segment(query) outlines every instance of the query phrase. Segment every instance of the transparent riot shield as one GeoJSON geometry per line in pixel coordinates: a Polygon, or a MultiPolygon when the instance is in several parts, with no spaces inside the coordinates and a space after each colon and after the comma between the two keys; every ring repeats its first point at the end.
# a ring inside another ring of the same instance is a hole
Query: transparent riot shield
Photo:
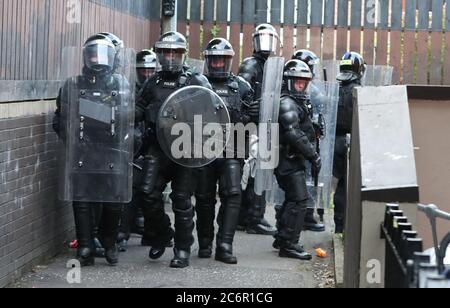
{"type": "Polygon", "coordinates": [[[186,62],[187,65],[192,69],[199,73],[203,74],[205,69],[205,61],[203,60],[188,58],[186,62]]]}
{"type": "Polygon", "coordinates": [[[340,71],[340,61],[336,60],[325,60],[321,63],[322,67],[322,69],[323,75],[322,73],[322,78],[314,78],[316,79],[324,81],[335,82],[338,75],[339,75],[340,71]]]}
{"type": "Polygon", "coordinates": [[[191,168],[196,168],[203,167],[211,163],[219,157],[223,157],[226,146],[230,136],[231,125],[229,113],[225,104],[219,96],[213,91],[203,87],[197,86],[187,86],[175,92],[167,98],[160,110],[157,125],[157,132],[158,140],[162,149],[168,157],[176,163],[183,166],[191,168]]]}
{"type": "Polygon", "coordinates": [[[259,141],[255,180],[255,193],[260,196],[264,193],[272,190],[274,182],[274,170],[278,167],[279,159],[279,136],[278,121],[282,86],[283,78],[283,74],[285,59],[281,57],[272,57],[267,60],[265,66],[262,87],[260,114],[260,121],[258,129],[259,141]]]}
{"type": "Polygon", "coordinates": [[[339,84],[335,82],[327,82],[315,80],[311,83],[309,90],[311,102],[313,110],[313,121],[316,127],[322,127],[323,135],[317,133],[316,148],[322,159],[322,168],[319,174],[314,174],[310,163],[307,163],[307,183],[308,189],[315,202],[308,206],[320,209],[329,208],[331,203],[332,184],[333,176],[333,164],[338,104],[339,98],[339,84]]]}
{"type": "Polygon", "coordinates": [[[133,148],[134,118],[135,52],[131,49],[124,49],[117,51],[113,68],[94,71],[82,67],[82,48],[68,48],[63,53],[64,72],[68,77],[63,86],[60,93],[61,113],[61,153],[59,198],[64,201],[121,203],[131,202],[133,178],[133,148]]]}
{"type": "Polygon", "coordinates": [[[366,67],[366,71],[362,80],[362,86],[373,86],[377,87],[382,86],[388,86],[392,85],[393,72],[394,68],[391,66],[369,65],[366,67]]]}

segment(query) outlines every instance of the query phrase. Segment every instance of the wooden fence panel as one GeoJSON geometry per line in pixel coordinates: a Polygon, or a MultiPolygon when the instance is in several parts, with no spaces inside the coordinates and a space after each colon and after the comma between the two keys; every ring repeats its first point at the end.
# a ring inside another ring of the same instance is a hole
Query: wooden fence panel
{"type": "Polygon", "coordinates": [[[443,81],[442,82],[443,65],[442,61],[443,45],[443,39],[444,37],[442,32],[443,26],[443,10],[442,10],[444,2],[443,0],[432,0],[432,8],[431,41],[431,51],[430,80],[430,84],[441,85],[443,81]]]}
{"type": "Polygon", "coordinates": [[[324,3],[325,6],[324,11],[324,20],[323,37],[323,41],[322,56],[324,60],[328,60],[335,59],[334,50],[335,42],[334,37],[335,39],[335,8],[336,0],[325,0],[324,3]]]}
{"type": "Polygon", "coordinates": [[[177,2],[177,31],[184,35],[185,36],[187,36],[187,23],[188,1],[186,0],[180,0],[178,1],[177,2]]]}
{"type": "Polygon", "coordinates": [[[283,54],[287,59],[291,58],[294,52],[294,45],[295,47],[294,38],[295,16],[295,0],[285,0],[284,5],[284,15],[283,36],[283,40],[284,44],[283,49],[283,54]]]}
{"type": "MultiPolygon", "coordinates": [[[[347,45],[348,39],[348,1],[340,0],[338,2],[338,13],[337,11],[338,17],[337,29],[336,52],[336,56],[339,60],[344,54],[344,53],[348,51],[347,45]]],[[[354,27],[355,28],[354,35],[359,37],[361,34],[361,30],[359,25],[359,29],[357,24],[355,24],[354,27]]],[[[354,8],[352,4],[352,17],[354,8]]],[[[360,44],[358,41],[358,46],[360,44]]],[[[357,9],[357,6],[354,7],[357,9]]],[[[360,20],[359,23],[360,24],[360,20]]]]}
{"type": "MultiPolygon", "coordinates": [[[[214,20],[214,1],[204,1],[204,12],[203,33],[203,45],[206,45],[213,38],[214,20]]],[[[200,50],[202,50],[204,46],[200,46],[200,50]]]]}
{"type": "MultiPolygon", "coordinates": [[[[270,12],[270,21],[280,33],[283,49],[281,53],[289,59],[295,49],[309,48],[326,60],[339,58],[349,49],[362,53],[368,64],[394,65],[394,83],[450,84],[450,34],[450,5],[443,0],[316,0],[295,0],[273,1],[263,0],[179,0],[177,8],[178,18],[178,31],[187,36],[190,48],[190,58],[201,58],[203,48],[213,36],[227,37],[237,53],[232,70],[236,72],[241,60],[251,55],[253,50],[252,34],[256,24],[267,22],[270,12]]],[[[81,21],[68,22],[72,8],[67,6],[67,2],[56,0],[1,0],[0,11],[3,17],[0,21],[0,80],[49,80],[59,78],[61,71],[61,53],[64,46],[80,46],[86,38],[95,32],[104,31],[113,32],[122,37],[128,47],[139,49],[151,47],[160,35],[161,23],[161,0],[81,0],[81,21]]]]}
{"type": "Polygon", "coordinates": [[[394,67],[393,80],[394,84],[400,83],[401,79],[402,69],[401,71],[402,41],[402,11],[402,0],[391,0],[391,13],[392,11],[391,19],[391,23],[390,44],[391,42],[390,51],[390,59],[389,64],[394,67]]]}
{"type": "Polygon", "coordinates": [[[429,52],[429,9],[430,9],[428,1],[418,1],[418,13],[417,36],[417,41],[416,78],[415,83],[420,84],[428,84],[429,52]]]}
{"type": "Polygon", "coordinates": [[[403,84],[409,84],[414,83],[415,77],[416,39],[415,41],[416,33],[415,31],[416,27],[416,16],[417,0],[409,0],[406,2],[405,23],[404,39],[403,60],[404,65],[403,70],[403,84]]]}
{"type": "Polygon", "coordinates": [[[375,34],[376,10],[376,1],[365,1],[364,19],[363,50],[363,56],[365,60],[368,65],[373,65],[374,63],[375,34]]]}
{"type": "Polygon", "coordinates": [[[200,41],[201,43],[200,37],[201,33],[200,14],[200,10],[199,10],[201,2],[200,0],[191,0],[190,16],[189,29],[189,55],[191,58],[198,59],[200,58],[200,41]]]}
{"type": "Polygon", "coordinates": [[[379,10],[380,14],[379,22],[377,26],[377,41],[375,59],[375,63],[378,65],[388,65],[388,46],[389,30],[388,32],[389,26],[389,0],[379,0],[379,4],[380,6],[379,10]]]}
{"type": "Polygon", "coordinates": [[[251,56],[253,52],[252,36],[255,25],[255,0],[244,0],[243,3],[243,57],[246,58],[251,56]]]}
{"type": "Polygon", "coordinates": [[[307,36],[308,26],[307,28],[308,20],[308,0],[298,0],[297,15],[297,36],[296,49],[303,49],[307,48],[307,36]]]}
{"type": "Polygon", "coordinates": [[[280,36],[280,46],[283,41],[283,37],[281,35],[281,1],[272,1],[271,4],[271,17],[270,21],[273,26],[274,26],[277,32],[280,36]]]}
{"type": "Polygon", "coordinates": [[[239,65],[242,60],[242,55],[240,45],[241,45],[240,38],[242,18],[242,0],[233,0],[231,1],[230,34],[230,43],[232,44],[235,51],[236,55],[233,62],[233,71],[236,75],[238,73],[239,65]]]}
{"type": "Polygon", "coordinates": [[[321,55],[322,47],[322,20],[323,16],[322,12],[323,8],[323,1],[311,1],[310,6],[311,4],[311,9],[310,16],[311,20],[310,35],[310,50],[317,54],[317,55],[321,55]]]}

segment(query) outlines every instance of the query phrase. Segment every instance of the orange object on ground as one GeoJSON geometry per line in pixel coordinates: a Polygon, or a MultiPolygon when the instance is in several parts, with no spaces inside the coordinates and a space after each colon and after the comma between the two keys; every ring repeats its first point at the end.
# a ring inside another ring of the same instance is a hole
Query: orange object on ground
{"type": "Polygon", "coordinates": [[[317,250],[316,248],[316,253],[317,257],[322,258],[327,258],[328,255],[326,251],[320,248],[318,248],[317,250]]]}

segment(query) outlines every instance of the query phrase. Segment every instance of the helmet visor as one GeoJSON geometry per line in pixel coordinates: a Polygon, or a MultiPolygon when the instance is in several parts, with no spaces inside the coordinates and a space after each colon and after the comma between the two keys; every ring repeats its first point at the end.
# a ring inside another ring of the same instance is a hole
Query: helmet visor
{"type": "Polygon", "coordinates": [[[161,67],[162,71],[169,72],[174,71],[174,72],[183,70],[182,69],[185,61],[185,50],[183,49],[158,49],[157,52],[158,61],[161,67]]]}
{"type": "Polygon", "coordinates": [[[259,33],[255,35],[254,40],[254,47],[256,52],[268,52],[273,54],[277,52],[278,44],[278,37],[273,34],[274,33],[266,32],[262,32],[264,33],[259,33]]]}
{"type": "Polygon", "coordinates": [[[206,59],[207,76],[215,78],[225,78],[229,76],[231,72],[233,57],[229,56],[220,55],[216,55],[214,56],[207,56],[206,59]]]}
{"type": "Polygon", "coordinates": [[[310,79],[306,78],[290,77],[288,80],[287,84],[289,93],[296,97],[306,96],[305,95],[307,90],[310,83],[310,79]]]}
{"type": "Polygon", "coordinates": [[[99,43],[95,43],[84,47],[83,52],[84,62],[86,66],[90,69],[96,70],[111,69],[114,67],[115,53],[115,48],[109,45],[99,43]]]}

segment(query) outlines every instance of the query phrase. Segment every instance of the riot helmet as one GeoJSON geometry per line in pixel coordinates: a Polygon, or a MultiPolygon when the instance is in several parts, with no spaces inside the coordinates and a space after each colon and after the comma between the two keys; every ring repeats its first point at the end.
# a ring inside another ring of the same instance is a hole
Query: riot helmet
{"type": "Polygon", "coordinates": [[[313,76],[309,67],[307,64],[299,60],[294,59],[289,61],[285,64],[283,76],[285,88],[292,97],[303,99],[307,97],[307,91],[309,84],[313,78],[313,76]]]}
{"type": "Polygon", "coordinates": [[[167,32],[161,36],[159,40],[155,43],[155,47],[154,49],[157,55],[157,58],[163,72],[181,72],[185,63],[187,47],[187,41],[185,37],[180,33],[176,32],[167,32]]]}
{"type": "Polygon", "coordinates": [[[232,46],[226,39],[222,38],[217,38],[210,41],[206,48],[204,52],[206,62],[207,72],[206,76],[213,78],[228,78],[231,73],[233,58],[235,54],[232,46]]]}
{"type": "Polygon", "coordinates": [[[279,43],[279,36],[276,30],[272,25],[268,24],[261,24],[255,28],[253,35],[253,39],[254,51],[267,57],[271,55],[276,54],[279,43]]]}
{"type": "Polygon", "coordinates": [[[112,43],[113,43],[116,48],[116,49],[120,49],[125,47],[124,42],[116,35],[112,33],[106,32],[102,32],[98,34],[100,34],[105,36],[109,39],[110,39],[112,43]]]}
{"type": "Polygon", "coordinates": [[[116,49],[114,45],[109,38],[104,35],[100,34],[96,34],[87,39],[83,47],[83,58],[84,66],[91,71],[98,74],[107,73],[112,73],[116,66],[116,49]]]}
{"type": "Polygon", "coordinates": [[[340,65],[340,73],[337,77],[337,81],[350,82],[348,81],[360,80],[364,75],[366,69],[366,65],[364,60],[362,56],[355,52],[347,52],[342,58],[340,65]]]}
{"type": "Polygon", "coordinates": [[[143,85],[147,79],[154,75],[156,71],[157,59],[156,55],[153,51],[146,49],[136,54],[136,68],[138,84],[143,85]]]}
{"type": "Polygon", "coordinates": [[[301,61],[307,64],[309,67],[313,75],[313,78],[317,76],[319,72],[320,67],[319,69],[320,60],[318,56],[313,52],[309,50],[303,49],[296,51],[293,56],[292,59],[296,59],[301,61]]]}

